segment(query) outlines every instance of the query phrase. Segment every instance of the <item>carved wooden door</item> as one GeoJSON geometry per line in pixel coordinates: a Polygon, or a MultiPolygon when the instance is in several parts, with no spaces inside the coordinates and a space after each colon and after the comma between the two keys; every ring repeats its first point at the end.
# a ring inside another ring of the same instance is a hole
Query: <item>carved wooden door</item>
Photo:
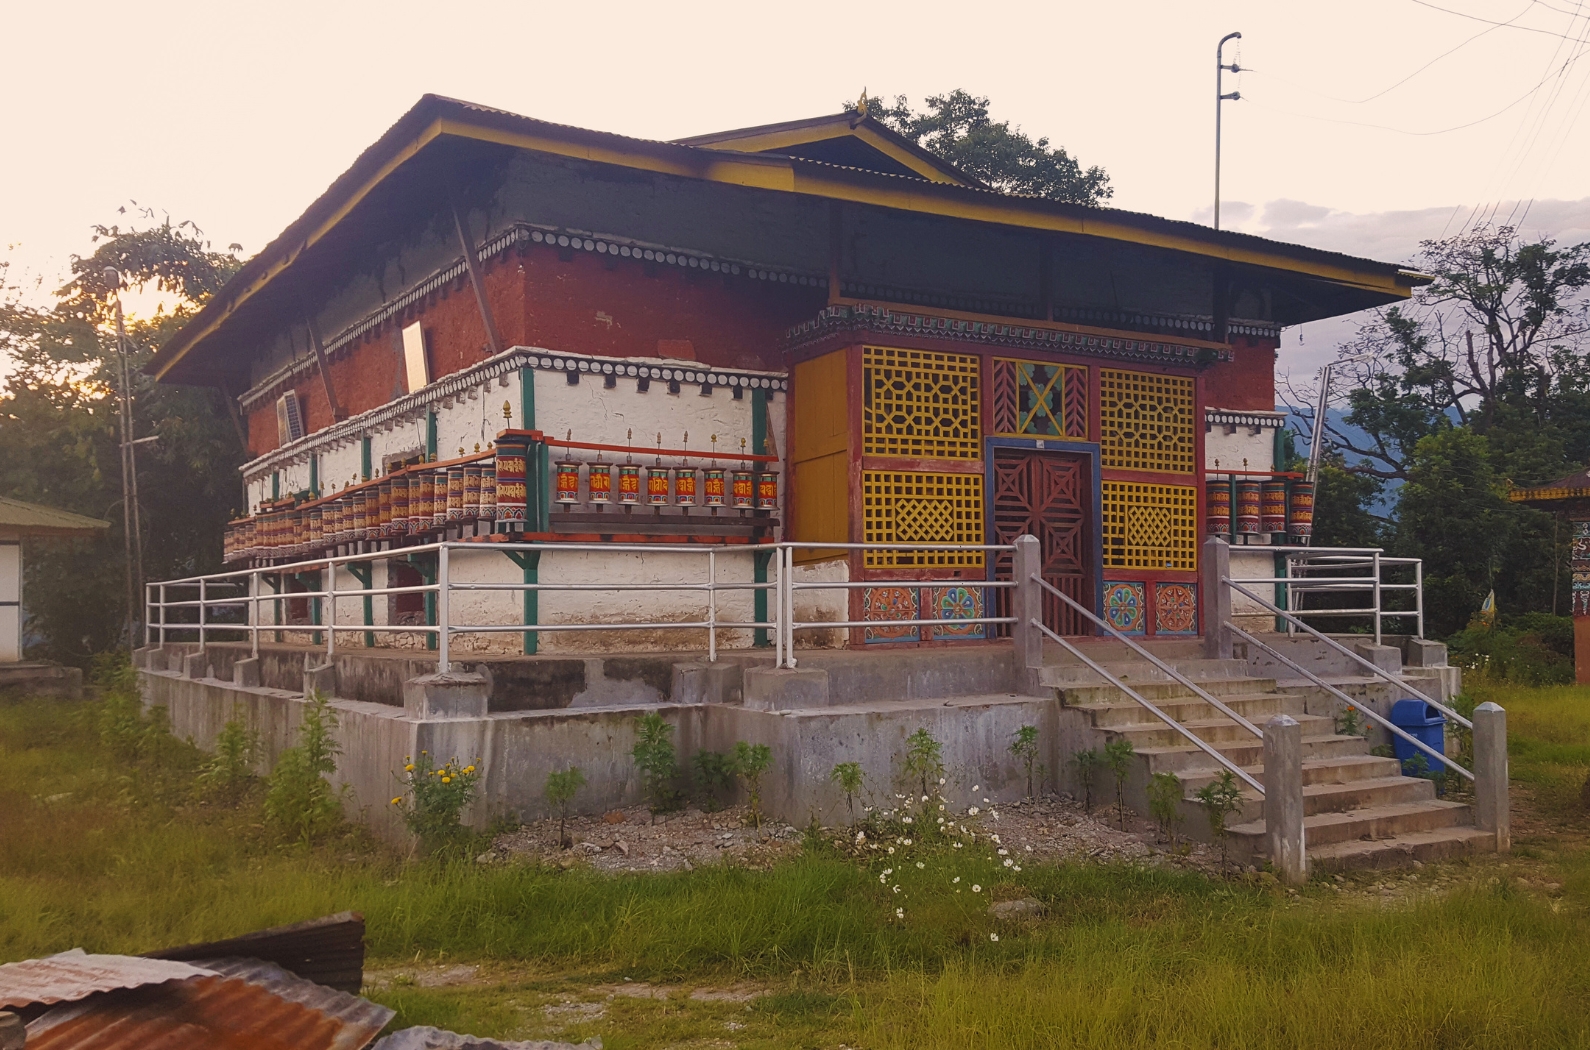
{"type": "MultiPolygon", "coordinates": [[[[1090,610],[1094,604],[1091,458],[1082,454],[996,447],[993,459],[993,492],[991,504],[995,543],[1007,544],[1024,533],[1038,537],[1045,581],[1090,610]]],[[[1060,600],[1044,592],[1044,623],[1061,635],[1092,635],[1092,624],[1060,600]]],[[[1011,554],[1000,554],[997,566],[1000,578],[1009,578],[1011,554]]],[[[1008,609],[1008,591],[1001,591],[1001,608],[1008,609]]]]}

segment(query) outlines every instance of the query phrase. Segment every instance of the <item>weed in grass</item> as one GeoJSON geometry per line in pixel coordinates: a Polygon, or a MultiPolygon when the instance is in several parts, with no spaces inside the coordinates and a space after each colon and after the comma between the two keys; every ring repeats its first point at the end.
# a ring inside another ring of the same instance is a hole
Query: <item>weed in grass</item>
{"type": "Polygon", "coordinates": [[[656,712],[649,712],[636,720],[636,739],[631,754],[641,774],[643,791],[653,815],[673,810],[680,804],[676,753],[672,738],[674,727],[668,723],[656,712]]]}
{"type": "Polygon", "coordinates": [[[1024,764],[1026,775],[1026,797],[1032,798],[1034,794],[1034,774],[1036,761],[1039,754],[1038,729],[1032,725],[1023,725],[1016,732],[1015,739],[1008,749],[1024,764]]]}
{"type": "Polygon", "coordinates": [[[1176,843],[1176,830],[1182,819],[1180,806],[1183,796],[1183,788],[1180,780],[1174,773],[1160,772],[1152,775],[1147,791],[1150,810],[1158,826],[1158,841],[1167,841],[1173,848],[1176,843]]]}
{"type": "Polygon", "coordinates": [[[1126,808],[1124,804],[1124,786],[1130,774],[1135,751],[1130,741],[1122,736],[1106,743],[1104,758],[1113,776],[1116,790],[1116,802],[1119,827],[1124,830],[1126,808]]]}
{"type": "Polygon", "coordinates": [[[1221,853],[1221,872],[1226,872],[1228,855],[1227,819],[1240,808],[1242,800],[1241,790],[1231,770],[1222,770],[1218,776],[1195,793],[1195,797],[1205,806],[1212,838],[1219,842],[1221,853]]]}
{"type": "Polygon", "coordinates": [[[1094,748],[1076,752],[1073,759],[1077,772],[1078,780],[1083,792],[1084,812],[1092,813],[1094,798],[1093,793],[1099,772],[1105,763],[1103,756],[1094,748]]]}
{"type": "Polygon", "coordinates": [[[306,705],[296,744],[282,752],[268,780],[264,813],[271,823],[306,844],[328,832],[339,823],[341,817],[340,798],[325,777],[336,770],[335,758],[342,751],[331,736],[338,726],[337,716],[323,695],[314,692],[306,705]]]}
{"type": "Polygon", "coordinates": [[[830,772],[830,779],[837,784],[845,794],[850,826],[856,824],[855,799],[864,786],[864,775],[861,765],[855,762],[837,763],[830,772]]]}
{"type": "Polygon", "coordinates": [[[748,817],[756,828],[760,829],[763,817],[761,802],[761,779],[772,765],[772,749],[766,744],[751,744],[741,741],[736,743],[733,755],[733,766],[735,775],[746,783],[749,813],[748,817]]]}
{"type": "Polygon", "coordinates": [[[943,778],[942,745],[924,728],[920,728],[907,737],[907,749],[904,764],[904,771],[907,777],[919,780],[921,795],[928,795],[930,781],[937,782],[943,778]]]}
{"type": "Polygon", "coordinates": [[[236,804],[249,783],[253,780],[253,768],[259,757],[260,749],[259,734],[235,715],[225,725],[217,737],[215,753],[205,765],[198,777],[198,786],[206,797],[232,805],[236,804]]]}
{"type": "Polygon", "coordinates": [[[437,767],[428,752],[422,751],[419,756],[407,758],[403,776],[407,795],[394,798],[391,803],[400,807],[407,827],[418,838],[421,849],[429,856],[463,847],[472,836],[460,821],[462,812],[476,796],[480,775],[475,763],[463,764],[455,757],[437,767]]]}

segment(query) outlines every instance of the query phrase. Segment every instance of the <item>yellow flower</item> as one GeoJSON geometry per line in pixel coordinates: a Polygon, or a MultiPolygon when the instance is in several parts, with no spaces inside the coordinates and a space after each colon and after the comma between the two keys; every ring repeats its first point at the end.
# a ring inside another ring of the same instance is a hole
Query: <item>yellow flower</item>
{"type": "Polygon", "coordinates": [[[399,805],[401,802],[401,797],[395,797],[390,801],[394,805],[399,805]]]}
{"type": "Polygon", "coordinates": [[[447,784],[445,783],[450,783],[452,778],[449,776],[444,776],[442,779],[442,783],[447,784]]]}
{"type": "Polygon", "coordinates": [[[462,771],[467,774],[475,772],[475,765],[470,765],[462,771]]]}
{"type": "Polygon", "coordinates": [[[410,772],[414,771],[415,767],[411,762],[405,766],[405,772],[410,772]]]}

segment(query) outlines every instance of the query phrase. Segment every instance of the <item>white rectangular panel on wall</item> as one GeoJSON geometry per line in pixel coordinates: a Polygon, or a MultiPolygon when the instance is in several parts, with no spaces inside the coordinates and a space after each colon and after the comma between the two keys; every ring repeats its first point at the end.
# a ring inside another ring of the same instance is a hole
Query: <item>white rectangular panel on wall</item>
{"type": "Polygon", "coordinates": [[[22,579],[21,546],[14,542],[0,543],[0,663],[13,663],[21,660],[21,613],[22,579]]]}
{"type": "Polygon", "coordinates": [[[402,329],[402,339],[407,391],[413,393],[428,385],[431,381],[430,371],[423,328],[418,321],[402,329]]]}

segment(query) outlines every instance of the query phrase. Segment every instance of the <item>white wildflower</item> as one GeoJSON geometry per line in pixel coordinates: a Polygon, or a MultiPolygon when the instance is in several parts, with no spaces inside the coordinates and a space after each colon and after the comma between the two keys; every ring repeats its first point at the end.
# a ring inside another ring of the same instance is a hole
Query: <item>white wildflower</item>
{"type": "Polygon", "coordinates": [[[961,880],[961,876],[957,876],[952,879],[952,884],[958,884],[961,880]]]}
{"type": "Polygon", "coordinates": [[[964,848],[962,842],[956,842],[953,844],[953,848],[958,849],[964,848]]]}
{"type": "Polygon", "coordinates": [[[1008,856],[1008,850],[1004,848],[999,848],[997,852],[999,856],[1008,856]]]}
{"type": "Polygon", "coordinates": [[[890,867],[883,870],[883,876],[887,876],[893,873],[894,869],[890,867]]]}
{"type": "Polygon", "coordinates": [[[1019,873],[1022,869],[1020,865],[1014,865],[1012,869],[1015,872],[1019,873]]]}
{"type": "Polygon", "coordinates": [[[972,789],[974,793],[978,792],[980,789],[980,785],[974,785],[972,789]]]}
{"type": "Polygon", "coordinates": [[[866,836],[864,831],[858,831],[855,837],[855,842],[858,844],[862,844],[866,842],[866,836]]]}
{"type": "Polygon", "coordinates": [[[968,809],[968,815],[974,817],[980,813],[979,807],[973,806],[968,809]]]}
{"type": "Polygon", "coordinates": [[[1027,845],[1025,848],[1025,852],[1033,852],[1033,848],[1031,845],[1027,845]]]}
{"type": "Polygon", "coordinates": [[[972,893],[981,893],[981,886],[978,884],[974,884],[972,887],[972,893]]]}
{"type": "Polygon", "coordinates": [[[925,868],[925,863],[920,861],[916,863],[916,867],[920,870],[925,868]]]}
{"type": "Polygon", "coordinates": [[[925,803],[929,801],[929,796],[925,794],[921,797],[921,801],[925,803]]]}
{"type": "Polygon", "coordinates": [[[892,892],[897,894],[902,891],[898,884],[892,887],[892,892]]]}
{"type": "Polygon", "coordinates": [[[895,912],[897,919],[904,919],[904,913],[903,908],[896,908],[895,912]]]}
{"type": "Polygon", "coordinates": [[[992,942],[998,942],[1000,938],[997,933],[990,933],[990,938],[992,942]]]}
{"type": "Polygon", "coordinates": [[[903,845],[908,846],[913,845],[913,840],[909,838],[903,839],[903,845]]]}
{"type": "Polygon", "coordinates": [[[1008,858],[1004,860],[1003,865],[1006,867],[1013,867],[1014,861],[1008,858]]]}
{"type": "Polygon", "coordinates": [[[946,779],[942,777],[937,781],[940,786],[944,786],[946,783],[946,779]]]}
{"type": "Polygon", "coordinates": [[[895,847],[890,845],[887,849],[887,853],[891,855],[895,853],[895,847]]]}

